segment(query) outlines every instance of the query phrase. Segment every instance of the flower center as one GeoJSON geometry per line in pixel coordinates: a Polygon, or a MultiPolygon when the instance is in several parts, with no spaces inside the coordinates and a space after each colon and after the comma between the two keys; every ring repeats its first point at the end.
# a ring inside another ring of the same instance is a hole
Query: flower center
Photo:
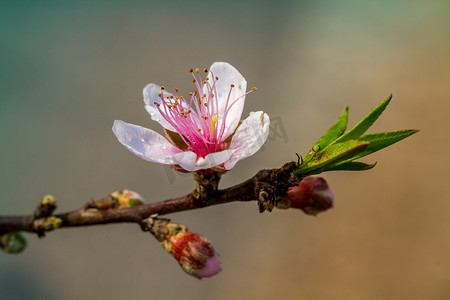
{"type": "MultiPolygon", "coordinates": [[[[164,95],[165,88],[162,86],[161,91],[158,95],[161,99],[161,103],[154,102],[162,116],[176,131],[187,145],[189,150],[197,154],[197,158],[204,157],[208,154],[224,150],[227,146],[224,142],[224,136],[226,120],[228,114],[232,106],[240,99],[245,96],[248,92],[240,96],[236,99],[230,99],[231,92],[235,86],[232,83],[230,86],[224,108],[219,109],[219,101],[224,101],[224,99],[218,99],[217,94],[216,84],[219,79],[211,71],[209,76],[202,80],[201,76],[198,69],[193,70],[189,69],[193,76],[192,82],[196,85],[196,90],[189,93],[190,99],[186,100],[183,96],[178,96],[178,89],[175,89],[175,96],[164,95]]],[[[204,73],[209,72],[205,68],[204,73]]]]}

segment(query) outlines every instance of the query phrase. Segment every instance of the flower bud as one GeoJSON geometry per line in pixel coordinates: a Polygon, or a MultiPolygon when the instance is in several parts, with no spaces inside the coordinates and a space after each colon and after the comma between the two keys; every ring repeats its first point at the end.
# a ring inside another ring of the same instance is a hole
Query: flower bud
{"type": "Polygon", "coordinates": [[[51,217],[41,218],[37,219],[33,221],[33,227],[36,232],[51,231],[61,226],[63,221],[59,218],[58,217],[50,216],[51,217]]]}
{"type": "Polygon", "coordinates": [[[144,201],[142,197],[137,193],[133,191],[128,190],[124,189],[126,190],[117,191],[111,194],[114,197],[118,199],[118,202],[119,208],[128,207],[138,206],[144,204],[144,201]]]}
{"type": "Polygon", "coordinates": [[[89,208],[94,208],[102,210],[112,209],[119,208],[124,208],[142,205],[144,202],[143,198],[136,192],[125,189],[126,190],[122,190],[116,191],[110,194],[104,198],[97,200],[92,200],[89,204],[89,208]]]}
{"type": "Polygon", "coordinates": [[[210,277],[220,272],[221,268],[220,262],[218,256],[213,247],[206,238],[198,234],[190,232],[182,232],[168,239],[171,245],[173,255],[185,272],[198,278],[210,277]]]}
{"type": "Polygon", "coordinates": [[[1,249],[7,253],[14,254],[20,253],[21,252],[26,248],[27,242],[25,238],[22,233],[18,232],[8,232],[10,233],[1,234],[0,237],[0,249],[1,249]]]}
{"type": "Polygon", "coordinates": [[[146,221],[150,231],[160,243],[164,249],[174,257],[185,272],[197,278],[210,277],[217,274],[221,271],[221,265],[217,253],[209,241],[204,237],[198,234],[187,231],[188,227],[174,223],[167,219],[149,218],[146,221]]]}
{"type": "Polygon", "coordinates": [[[297,208],[303,210],[306,214],[315,215],[332,207],[334,197],[325,179],[321,177],[307,177],[302,180],[298,186],[292,187],[287,191],[287,197],[279,199],[277,206],[279,208],[297,208]]]}

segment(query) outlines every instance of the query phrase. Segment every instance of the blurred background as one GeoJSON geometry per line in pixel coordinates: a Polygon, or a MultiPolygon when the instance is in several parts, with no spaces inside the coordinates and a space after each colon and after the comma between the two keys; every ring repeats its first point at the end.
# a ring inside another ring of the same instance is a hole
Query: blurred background
{"type": "Polygon", "coordinates": [[[182,272],[175,260],[160,247],[151,236],[132,224],[113,225],[59,230],[42,239],[27,234],[29,246],[21,255],[0,254],[0,299],[448,299],[450,295],[450,191],[445,188],[449,181],[450,113],[450,5],[448,1],[331,1],[133,1],[1,1],[0,7],[0,214],[30,214],[43,195],[50,193],[59,201],[58,212],[77,209],[92,198],[100,198],[115,190],[126,188],[137,191],[150,203],[189,193],[193,187],[193,178],[135,157],[118,143],[111,130],[114,119],[119,119],[162,132],[161,127],[150,119],[142,103],[142,88],[151,81],[186,93],[193,88],[188,68],[209,67],[214,61],[226,61],[235,66],[258,91],[248,96],[243,118],[252,110],[264,110],[279,125],[260,152],[241,162],[222,178],[221,187],[228,187],[249,178],[262,168],[274,168],[295,159],[295,152],[305,154],[313,144],[333,123],[346,105],[350,106],[350,127],[392,92],[395,98],[371,132],[415,128],[421,132],[363,161],[379,163],[373,170],[361,173],[341,172],[324,174],[335,195],[335,208],[314,218],[293,210],[259,214],[255,203],[234,203],[170,215],[172,220],[206,236],[220,253],[223,271],[217,276],[199,281],[182,272]]]}

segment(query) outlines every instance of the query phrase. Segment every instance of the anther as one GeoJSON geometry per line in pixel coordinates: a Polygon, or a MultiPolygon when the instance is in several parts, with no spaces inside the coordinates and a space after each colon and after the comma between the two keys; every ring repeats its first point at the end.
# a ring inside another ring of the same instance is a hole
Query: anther
{"type": "Polygon", "coordinates": [[[255,91],[258,89],[255,87],[253,87],[252,90],[255,91]]]}
{"type": "Polygon", "coordinates": [[[178,88],[175,88],[175,92],[178,92],[178,88]]]}
{"type": "Polygon", "coordinates": [[[206,68],[203,70],[206,74],[208,71],[208,69],[206,68]]]}
{"type": "Polygon", "coordinates": [[[160,89],[163,90],[165,89],[164,86],[161,86],[160,89]]]}
{"type": "Polygon", "coordinates": [[[212,94],[211,93],[210,98],[214,98],[214,94],[212,94]]]}
{"type": "Polygon", "coordinates": [[[215,79],[218,80],[219,79],[216,75],[215,79]]]}
{"type": "Polygon", "coordinates": [[[192,79],[192,82],[195,83],[197,81],[194,79],[192,79]]]}
{"type": "Polygon", "coordinates": [[[192,73],[193,71],[192,67],[191,69],[190,67],[189,72],[192,73]]]}
{"type": "Polygon", "coordinates": [[[158,96],[161,97],[161,93],[158,93],[158,96]]]}
{"type": "Polygon", "coordinates": [[[196,73],[199,73],[199,69],[197,67],[195,70],[196,73]]]}
{"type": "Polygon", "coordinates": [[[234,88],[235,85],[233,84],[229,85],[232,87],[230,88],[234,88]]]}

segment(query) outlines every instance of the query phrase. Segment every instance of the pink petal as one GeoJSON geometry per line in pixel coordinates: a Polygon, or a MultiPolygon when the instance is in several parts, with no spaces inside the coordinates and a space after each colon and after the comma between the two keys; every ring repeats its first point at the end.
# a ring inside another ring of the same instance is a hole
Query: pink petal
{"type": "MultiPolygon", "coordinates": [[[[216,82],[215,86],[217,91],[213,91],[218,100],[218,116],[219,122],[217,124],[217,130],[221,130],[222,126],[222,122],[220,122],[223,118],[227,103],[228,95],[230,94],[228,104],[229,107],[236,99],[240,98],[231,108],[226,116],[225,129],[223,139],[226,139],[229,135],[233,133],[240,120],[245,102],[245,96],[242,96],[246,93],[247,83],[244,77],[240,74],[238,70],[228,63],[224,62],[214,62],[210,68],[208,75],[209,79],[208,82],[212,83],[212,75],[219,78],[216,82]],[[235,87],[230,92],[231,84],[235,87]]],[[[205,85],[202,92],[206,93],[207,90],[205,85]]]]}
{"type": "Polygon", "coordinates": [[[195,274],[201,278],[214,276],[215,275],[221,271],[221,264],[218,256],[217,253],[212,257],[208,258],[207,261],[206,266],[202,269],[196,271],[195,274]]]}
{"type": "Polygon", "coordinates": [[[229,159],[233,153],[233,150],[224,150],[222,151],[208,154],[205,158],[201,157],[197,159],[197,155],[193,152],[190,151],[179,153],[173,156],[173,160],[183,168],[187,171],[191,172],[196,171],[202,169],[206,169],[214,167],[219,165],[223,163],[229,159]]]}
{"type": "Polygon", "coordinates": [[[166,138],[152,130],[124,122],[120,120],[115,120],[113,127],[113,131],[120,143],[121,143],[131,152],[144,160],[166,164],[174,164],[173,156],[183,151],[173,146],[166,138]]]}
{"type": "Polygon", "coordinates": [[[261,111],[256,112],[251,112],[249,116],[242,123],[237,129],[235,134],[233,136],[230,144],[229,149],[234,149],[235,151],[228,161],[225,162],[224,167],[228,170],[234,167],[235,164],[240,160],[250,156],[257,152],[265,142],[269,133],[270,120],[267,114],[266,114],[261,111]]]}

